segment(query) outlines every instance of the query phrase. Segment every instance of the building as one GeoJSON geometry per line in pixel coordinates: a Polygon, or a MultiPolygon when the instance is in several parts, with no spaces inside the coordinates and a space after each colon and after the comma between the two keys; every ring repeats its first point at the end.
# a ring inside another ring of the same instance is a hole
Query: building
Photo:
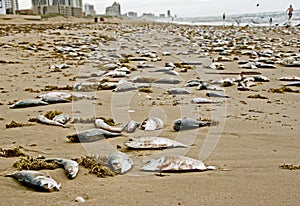
{"type": "Polygon", "coordinates": [[[128,12],[127,15],[129,18],[137,18],[137,12],[128,12]]]}
{"type": "Polygon", "coordinates": [[[120,17],[121,15],[121,7],[119,3],[115,2],[114,2],[112,6],[106,8],[106,15],[116,17],[120,17]]]}
{"type": "Polygon", "coordinates": [[[170,19],[171,15],[171,11],[169,10],[167,10],[167,17],[169,17],[170,19]]]}
{"type": "Polygon", "coordinates": [[[0,14],[6,14],[5,3],[4,5],[4,0],[0,0],[0,14]]]}
{"type": "Polygon", "coordinates": [[[96,12],[94,8],[94,5],[93,5],[86,3],[85,2],[84,7],[85,16],[93,16],[91,17],[96,16],[96,12]]]}
{"type": "Polygon", "coordinates": [[[82,17],[82,0],[32,0],[33,9],[36,14],[42,14],[42,15],[51,13],[60,14],[61,14],[67,17],[71,16],[78,17],[82,17]]]}
{"type": "Polygon", "coordinates": [[[14,6],[16,14],[19,9],[19,4],[18,0],[0,0],[0,14],[13,14],[13,8],[12,10],[13,6],[12,7],[13,3],[12,1],[14,1],[14,6]]]}

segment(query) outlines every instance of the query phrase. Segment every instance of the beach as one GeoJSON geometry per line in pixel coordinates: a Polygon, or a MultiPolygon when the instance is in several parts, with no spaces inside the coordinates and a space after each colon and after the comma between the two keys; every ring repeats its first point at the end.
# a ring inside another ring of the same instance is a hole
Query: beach
{"type": "MultiPolygon", "coordinates": [[[[80,166],[78,176],[72,180],[67,179],[62,169],[46,170],[56,181],[62,184],[60,191],[48,193],[38,192],[23,186],[13,179],[4,176],[17,170],[12,166],[20,157],[5,158],[0,156],[0,191],[2,199],[0,205],[77,205],[75,198],[79,196],[85,199],[84,205],[292,205],[298,205],[300,198],[297,192],[300,186],[299,177],[300,171],[279,168],[284,164],[300,165],[299,154],[300,149],[298,100],[300,92],[271,92],[290,82],[279,81],[280,76],[299,76],[299,68],[296,63],[299,58],[299,27],[276,27],[198,26],[167,24],[154,22],[111,19],[95,23],[93,19],[55,18],[39,21],[19,20],[1,20],[0,47],[1,76],[0,97],[0,126],[1,130],[0,149],[17,148],[34,158],[41,156],[49,158],[76,158],[92,154],[106,155],[118,150],[127,153],[134,161],[133,169],[125,174],[113,177],[99,178],[80,166]],[[161,118],[165,124],[163,129],[152,131],[144,131],[138,128],[135,133],[124,133],[119,137],[99,140],[91,143],[73,143],[65,137],[95,126],[91,124],[72,123],[74,119],[99,117],[112,118],[118,127],[122,127],[130,120],[141,122],[150,116],[161,118]],[[230,98],[222,99],[216,104],[192,104],[193,97],[206,97],[207,91],[185,86],[189,80],[195,79],[204,81],[236,78],[242,72],[251,77],[246,72],[256,72],[268,78],[268,82],[255,82],[256,86],[251,87],[245,91],[237,90],[238,83],[225,87],[225,92],[230,98]],[[201,160],[207,165],[215,166],[217,169],[200,172],[162,173],[140,171],[140,167],[153,156],[162,154],[182,155],[201,160]],[[179,141],[191,146],[187,148],[156,150],[127,150],[123,143],[132,137],[160,136],[179,141]],[[89,97],[69,102],[14,109],[9,107],[18,100],[35,99],[39,95],[54,91],[77,92],[89,97]],[[100,85],[105,82],[131,81],[135,77],[179,80],[179,84],[151,83],[152,94],[138,90],[115,92],[100,85]],[[71,119],[66,128],[32,122],[28,120],[53,109],[70,114],[71,119]],[[173,131],[173,121],[185,117],[200,119],[211,119],[219,123],[214,126],[199,128],[177,132],[173,131]],[[130,68],[131,72],[123,77],[101,76],[98,72],[103,71],[107,72],[122,67],[130,68]],[[187,88],[192,94],[185,95],[169,94],[168,90],[173,88],[187,88]],[[168,62],[177,63],[172,74],[154,71],[165,67],[168,62]],[[13,121],[33,125],[13,128],[5,128],[13,121]],[[245,62],[261,62],[251,69],[239,67],[245,62]],[[219,70],[211,67],[212,63],[220,63],[224,68],[219,70]],[[67,69],[52,65],[67,64],[67,69]],[[263,68],[265,64],[275,66],[277,68],[263,68]],[[143,61],[134,61],[134,57],[143,59],[143,61]]],[[[295,91],[300,87],[288,87],[295,91]]]]}

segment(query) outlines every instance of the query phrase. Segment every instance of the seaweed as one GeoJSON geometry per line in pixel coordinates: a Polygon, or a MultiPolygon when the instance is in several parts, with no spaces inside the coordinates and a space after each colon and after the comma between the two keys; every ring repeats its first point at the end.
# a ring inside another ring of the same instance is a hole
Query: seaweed
{"type": "Polygon", "coordinates": [[[74,124],[75,123],[90,124],[94,123],[96,119],[101,119],[106,123],[111,126],[115,126],[115,123],[113,119],[112,118],[98,117],[94,117],[90,118],[74,118],[72,122],[70,122],[74,124]]]}
{"type": "Polygon", "coordinates": [[[17,157],[24,156],[28,156],[28,155],[24,153],[18,148],[8,149],[4,149],[0,148],[0,156],[3,157],[17,157]]]}
{"type": "Polygon", "coordinates": [[[279,168],[283,169],[294,170],[300,170],[300,166],[296,166],[291,164],[282,164],[284,165],[280,165],[279,168]]]}
{"type": "Polygon", "coordinates": [[[109,176],[112,177],[118,174],[112,171],[107,167],[98,163],[98,162],[91,157],[85,156],[74,160],[78,162],[78,164],[88,169],[90,174],[94,174],[98,177],[100,177],[104,178],[109,176]]]}
{"type": "Polygon", "coordinates": [[[268,99],[268,97],[263,96],[259,94],[254,94],[256,95],[250,95],[246,98],[250,98],[261,99],[268,99]]]}
{"type": "Polygon", "coordinates": [[[150,88],[140,88],[139,90],[140,92],[149,93],[153,93],[153,90],[150,88]]]}
{"type": "Polygon", "coordinates": [[[61,90],[67,90],[72,91],[73,89],[73,87],[68,85],[63,87],[61,87],[50,85],[46,85],[42,91],[46,91],[61,90]]]}
{"type": "Polygon", "coordinates": [[[285,86],[283,86],[279,88],[272,88],[267,92],[278,93],[284,94],[286,92],[296,93],[300,93],[300,91],[298,90],[294,90],[285,86]]]}
{"type": "Polygon", "coordinates": [[[55,169],[60,167],[57,163],[53,162],[46,162],[40,159],[36,159],[31,157],[26,156],[28,157],[23,157],[21,158],[16,162],[12,165],[15,167],[19,170],[34,170],[51,169],[55,169]]]}
{"type": "Polygon", "coordinates": [[[53,111],[47,111],[45,115],[44,116],[49,119],[51,120],[56,116],[60,114],[62,114],[62,112],[60,111],[55,110],[53,111]]]}
{"type": "Polygon", "coordinates": [[[11,123],[6,124],[6,128],[12,128],[21,127],[28,126],[32,126],[35,124],[28,123],[24,123],[13,121],[9,122],[11,123]]]}

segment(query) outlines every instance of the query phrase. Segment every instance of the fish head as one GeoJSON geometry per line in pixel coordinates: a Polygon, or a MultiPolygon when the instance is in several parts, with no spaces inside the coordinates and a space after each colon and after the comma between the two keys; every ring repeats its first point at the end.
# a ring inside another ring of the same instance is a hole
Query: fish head
{"type": "Polygon", "coordinates": [[[117,173],[119,174],[123,174],[130,170],[132,168],[133,162],[127,155],[123,154],[116,154],[109,157],[109,165],[111,169],[112,170],[117,173]]]}
{"type": "Polygon", "coordinates": [[[74,179],[76,176],[78,172],[78,165],[69,165],[66,169],[66,173],[68,178],[70,179],[74,179]]]}
{"type": "Polygon", "coordinates": [[[51,178],[49,178],[41,177],[39,186],[42,190],[50,192],[55,191],[59,191],[61,186],[60,182],[59,184],[54,180],[51,178]]]}
{"type": "Polygon", "coordinates": [[[181,119],[179,119],[175,121],[174,124],[173,128],[175,131],[179,131],[181,127],[181,122],[182,124],[181,119]]]}

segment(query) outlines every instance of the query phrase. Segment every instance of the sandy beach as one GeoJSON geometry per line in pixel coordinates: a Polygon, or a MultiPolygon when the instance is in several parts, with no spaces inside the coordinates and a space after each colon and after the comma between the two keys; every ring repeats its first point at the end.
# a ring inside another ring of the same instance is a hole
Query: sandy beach
{"type": "MultiPolygon", "coordinates": [[[[0,125],[1,131],[0,148],[5,149],[19,148],[25,153],[35,158],[41,156],[48,158],[77,158],[89,154],[108,155],[115,150],[123,151],[134,160],[133,168],[125,174],[112,177],[98,178],[80,165],[78,176],[72,180],[68,179],[61,168],[53,170],[42,170],[48,173],[58,182],[62,184],[60,191],[48,193],[38,192],[22,185],[14,179],[4,176],[17,170],[13,165],[20,157],[5,158],[0,156],[0,205],[77,205],[75,198],[79,196],[85,199],[84,205],[298,205],[300,200],[298,193],[300,170],[282,169],[278,166],[285,164],[300,165],[299,153],[300,149],[299,130],[299,92],[290,92],[278,93],[271,89],[277,89],[291,82],[279,81],[278,78],[285,76],[299,76],[299,27],[248,27],[192,26],[112,19],[94,23],[93,19],[71,19],[58,18],[40,21],[18,20],[1,20],[0,41],[0,125]],[[150,116],[162,118],[165,124],[163,129],[152,131],[144,131],[139,128],[133,133],[122,132],[123,136],[86,143],[73,143],[65,137],[95,126],[91,124],[72,123],[74,119],[99,117],[112,118],[118,127],[122,127],[130,120],[141,122],[150,116]],[[217,104],[196,104],[191,102],[194,97],[206,97],[208,91],[184,86],[192,79],[207,81],[237,78],[242,71],[246,77],[254,76],[246,73],[254,72],[268,78],[268,82],[258,82],[246,92],[238,90],[238,81],[224,88],[225,94],[231,98],[208,98],[221,101],[217,104]],[[169,173],[159,176],[157,172],[143,172],[139,168],[152,157],[165,154],[180,155],[202,160],[206,165],[215,166],[216,170],[199,172],[169,173]],[[131,138],[144,136],[162,136],[191,146],[187,148],[156,150],[127,150],[123,143],[131,138]],[[67,92],[77,92],[88,97],[70,102],[14,109],[9,107],[18,100],[35,99],[39,95],[54,91],[67,92]],[[136,90],[121,92],[115,92],[102,86],[104,82],[116,83],[122,80],[132,81],[136,77],[152,78],[151,93],[136,90]],[[30,119],[54,110],[69,114],[71,119],[65,128],[28,121],[30,119]],[[175,132],[173,128],[173,121],[185,117],[214,120],[219,123],[213,126],[175,132]],[[110,75],[100,75],[99,71],[108,72],[121,67],[127,67],[131,72],[123,77],[114,77],[110,75]],[[191,94],[169,94],[168,90],[174,88],[186,88],[191,94]],[[177,66],[171,70],[176,73],[156,72],[170,62],[177,66]],[[12,121],[33,125],[13,128],[5,128],[12,121]],[[178,80],[177,84],[154,83],[159,79],[178,80]],[[257,62],[256,66],[251,69],[240,67],[250,62],[257,62]],[[53,66],[67,64],[68,68],[60,68],[53,66]],[[215,69],[212,65],[223,66],[222,70],[215,69]],[[139,57],[144,61],[133,61],[139,57]],[[266,68],[271,65],[275,68],[266,68]]],[[[299,87],[290,86],[290,90],[299,90],[299,87]]]]}

